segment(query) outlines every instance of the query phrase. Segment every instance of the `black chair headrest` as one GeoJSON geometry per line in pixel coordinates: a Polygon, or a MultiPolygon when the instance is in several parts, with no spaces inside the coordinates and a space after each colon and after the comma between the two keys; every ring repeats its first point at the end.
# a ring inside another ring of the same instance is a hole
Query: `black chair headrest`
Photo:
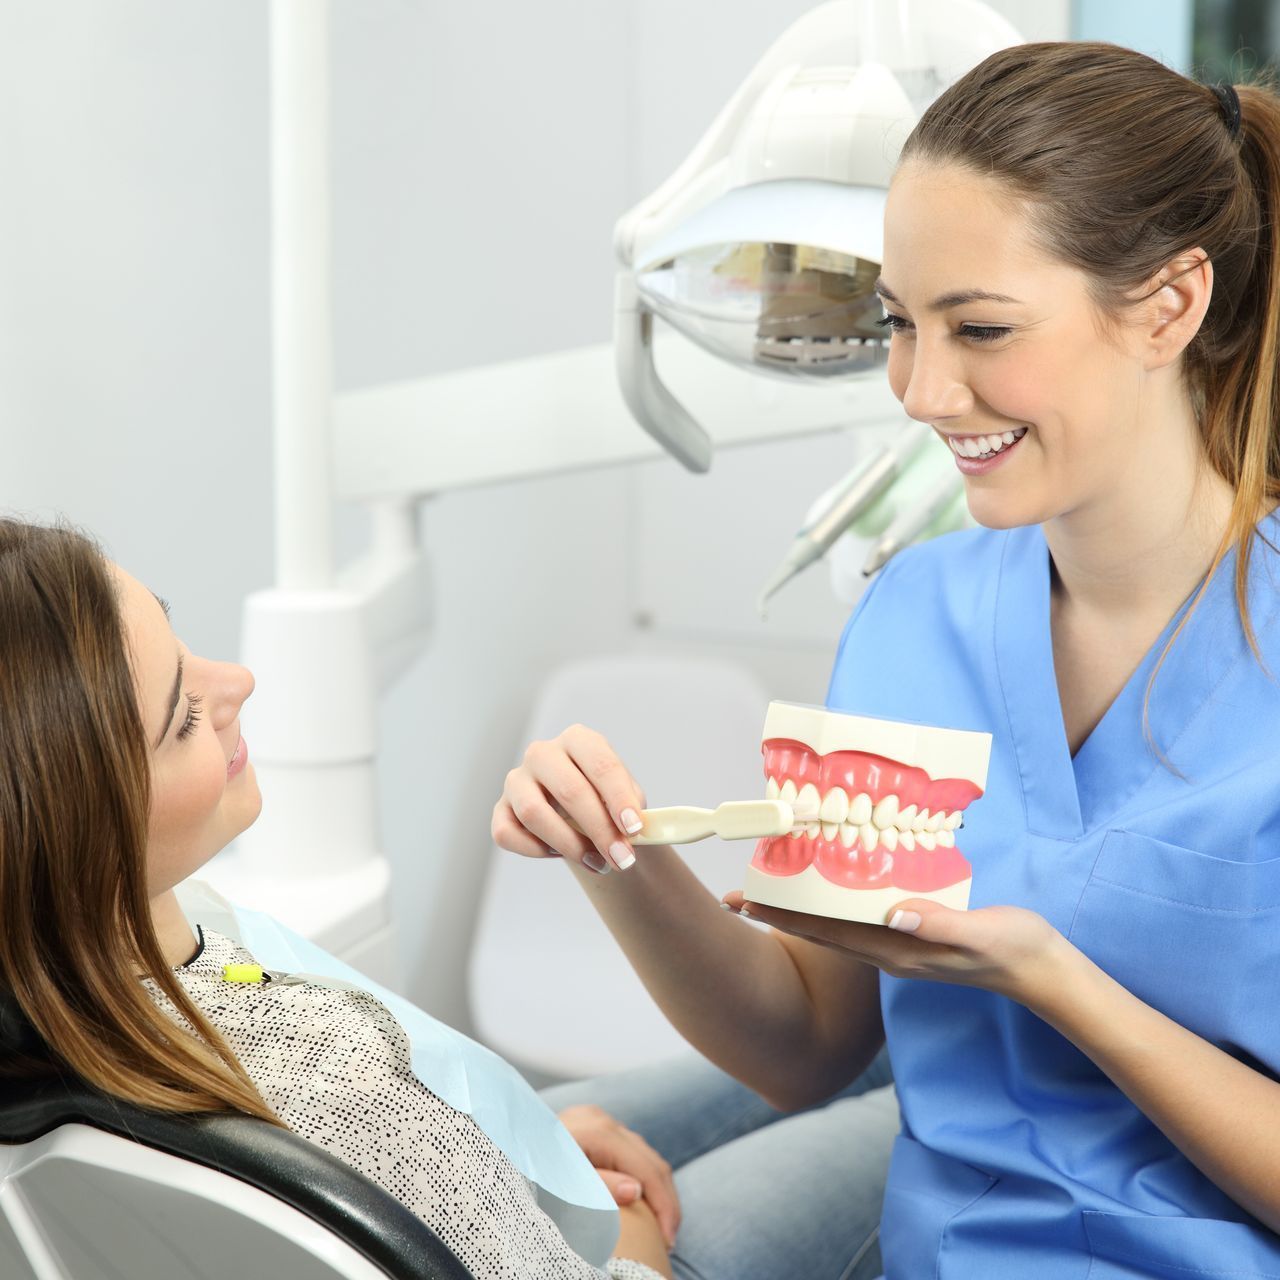
{"type": "Polygon", "coordinates": [[[309,1140],[251,1116],[225,1113],[190,1116],[148,1110],[104,1094],[75,1079],[62,1079],[54,1059],[11,995],[0,991],[0,1144],[25,1144],[67,1123],[85,1124],[240,1179],[281,1200],[330,1230],[395,1280],[474,1280],[469,1271],[425,1222],[371,1180],[309,1140]],[[15,1064],[49,1067],[43,1079],[14,1079],[12,1073],[15,1064]]]}

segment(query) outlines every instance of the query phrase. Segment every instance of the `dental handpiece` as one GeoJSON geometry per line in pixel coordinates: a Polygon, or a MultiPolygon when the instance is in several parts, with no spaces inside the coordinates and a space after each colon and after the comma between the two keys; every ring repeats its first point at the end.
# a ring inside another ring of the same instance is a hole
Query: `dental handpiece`
{"type": "Polygon", "coordinates": [[[964,490],[964,481],[957,473],[942,474],[918,502],[900,514],[873,546],[862,570],[864,576],[869,577],[879,570],[892,556],[911,543],[930,525],[944,513],[964,490]]]}
{"type": "Polygon", "coordinates": [[[833,491],[829,501],[812,520],[799,531],[781,564],[769,580],[759,598],[758,606],[762,619],[766,613],[766,602],[778,589],[825,553],[849,526],[889,488],[928,435],[928,429],[921,424],[910,423],[893,442],[861,462],[848,473],[833,491]]]}

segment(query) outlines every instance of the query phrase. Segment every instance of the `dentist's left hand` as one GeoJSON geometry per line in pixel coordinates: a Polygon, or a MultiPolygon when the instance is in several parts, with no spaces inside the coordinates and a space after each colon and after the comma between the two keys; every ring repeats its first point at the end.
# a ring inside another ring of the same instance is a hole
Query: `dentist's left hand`
{"type": "Polygon", "coordinates": [[[614,868],[624,870],[634,862],[634,853],[626,837],[641,830],[640,812],[645,806],[644,794],[603,735],[581,725],[572,725],[552,740],[536,741],[527,748],[522,763],[507,775],[501,796],[493,811],[491,835],[500,847],[528,857],[562,856],[573,860],[602,875],[614,868]]]}
{"type": "Polygon", "coordinates": [[[1007,996],[1036,1012],[1041,1003],[1059,991],[1080,952],[1041,915],[1022,907],[998,906],[960,911],[927,899],[904,898],[887,911],[882,925],[841,920],[776,908],[747,901],[739,889],[725,895],[722,902],[728,909],[787,933],[848,954],[896,978],[915,978],[983,988],[1007,996]]]}

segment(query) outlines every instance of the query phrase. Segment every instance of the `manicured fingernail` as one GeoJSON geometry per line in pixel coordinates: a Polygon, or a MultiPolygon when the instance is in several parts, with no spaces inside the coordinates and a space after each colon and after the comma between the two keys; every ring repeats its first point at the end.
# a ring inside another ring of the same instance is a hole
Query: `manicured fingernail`
{"type": "Polygon", "coordinates": [[[619,869],[623,871],[635,863],[635,855],[623,842],[616,842],[610,846],[610,853],[619,869]]]}
{"type": "Polygon", "coordinates": [[[639,1182],[631,1179],[624,1179],[617,1184],[618,1190],[622,1195],[631,1197],[633,1199],[638,1198],[642,1193],[642,1187],[639,1182]]]}
{"type": "Polygon", "coordinates": [[[738,913],[741,917],[750,919],[753,918],[745,906],[739,908],[738,913]]]}
{"type": "Polygon", "coordinates": [[[900,931],[911,932],[915,931],[921,923],[922,918],[919,913],[912,911],[897,910],[889,922],[889,927],[900,931]]]}
{"type": "Polygon", "coordinates": [[[638,833],[643,828],[643,823],[635,809],[627,808],[620,813],[621,823],[625,832],[631,835],[638,833]]]}
{"type": "Polygon", "coordinates": [[[581,862],[591,870],[602,875],[608,874],[611,869],[606,861],[598,852],[591,850],[582,855],[581,862]]]}
{"type": "Polygon", "coordinates": [[[720,902],[719,905],[721,909],[729,912],[733,912],[733,907],[726,902],[720,902]]]}

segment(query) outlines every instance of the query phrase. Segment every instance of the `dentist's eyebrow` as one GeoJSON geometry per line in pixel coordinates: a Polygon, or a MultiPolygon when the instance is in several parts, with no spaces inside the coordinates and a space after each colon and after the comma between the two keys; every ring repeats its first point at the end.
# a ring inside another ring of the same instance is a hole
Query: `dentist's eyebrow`
{"type": "MultiPolygon", "coordinates": [[[[183,656],[179,652],[176,676],[169,703],[168,710],[161,732],[154,744],[154,749],[158,749],[163,741],[172,722],[180,694],[183,670],[183,656]]],[[[170,617],[170,604],[165,600],[152,592],[165,613],[166,617],[170,617]]]]}
{"type": "MultiPolygon", "coordinates": [[[[946,310],[954,307],[982,301],[1020,305],[1020,300],[1009,296],[982,290],[973,289],[952,292],[935,298],[929,305],[929,309],[936,311],[946,310]]],[[[897,305],[902,306],[901,302],[881,279],[877,279],[873,288],[876,293],[897,305]]]]}

